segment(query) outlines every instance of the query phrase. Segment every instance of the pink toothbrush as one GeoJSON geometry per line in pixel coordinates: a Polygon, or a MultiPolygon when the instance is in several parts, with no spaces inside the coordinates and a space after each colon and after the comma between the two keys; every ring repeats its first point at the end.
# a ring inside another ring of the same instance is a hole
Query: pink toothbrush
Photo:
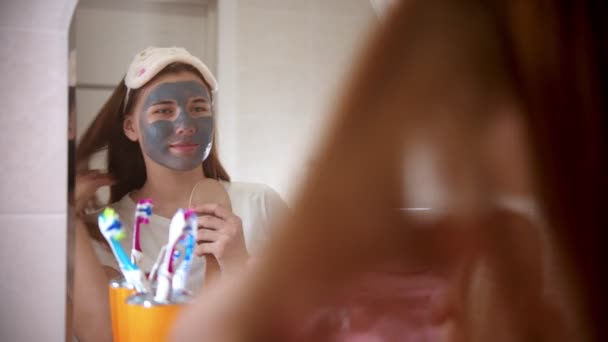
{"type": "Polygon", "coordinates": [[[137,204],[135,214],[133,237],[132,247],[131,254],[131,260],[134,265],[139,266],[141,261],[143,257],[143,253],[140,242],[140,232],[142,224],[148,224],[152,213],[152,201],[149,199],[141,199],[137,204]]]}

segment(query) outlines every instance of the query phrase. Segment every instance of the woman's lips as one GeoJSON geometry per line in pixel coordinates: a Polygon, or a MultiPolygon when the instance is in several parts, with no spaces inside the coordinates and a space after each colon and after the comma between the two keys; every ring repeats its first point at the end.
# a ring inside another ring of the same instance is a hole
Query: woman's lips
{"type": "Polygon", "coordinates": [[[175,152],[179,154],[184,154],[191,153],[198,149],[199,145],[200,144],[184,143],[176,143],[170,145],[170,149],[175,152]]]}

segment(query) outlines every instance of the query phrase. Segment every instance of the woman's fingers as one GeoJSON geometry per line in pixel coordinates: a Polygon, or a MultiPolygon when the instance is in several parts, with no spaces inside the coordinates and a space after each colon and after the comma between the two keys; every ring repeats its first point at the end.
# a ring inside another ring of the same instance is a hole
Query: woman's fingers
{"type": "Polygon", "coordinates": [[[86,170],[88,171],[84,171],[77,174],[75,179],[76,183],[81,183],[81,184],[99,180],[103,180],[110,181],[114,179],[107,173],[103,173],[97,170],[86,170]]]}
{"type": "Polygon", "coordinates": [[[218,241],[219,239],[222,235],[219,231],[215,230],[207,229],[199,229],[196,234],[196,239],[197,243],[205,243],[218,241]]]}
{"type": "Polygon", "coordinates": [[[198,226],[202,228],[221,230],[226,225],[225,220],[222,219],[214,216],[204,215],[206,216],[202,216],[198,217],[198,226]]]}
{"type": "Polygon", "coordinates": [[[216,241],[217,242],[209,242],[201,243],[197,244],[194,251],[197,256],[209,255],[213,255],[217,258],[221,257],[222,252],[221,247],[222,249],[222,244],[216,241]]]}
{"type": "Polygon", "coordinates": [[[100,187],[113,184],[115,180],[108,174],[102,173],[96,170],[88,170],[77,175],[75,182],[75,191],[74,196],[76,211],[82,211],[89,201],[100,187]]]}
{"type": "Polygon", "coordinates": [[[88,171],[81,174],[76,175],[76,185],[81,187],[86,188],[93,186],[96,184],[110,184],[115,180],[111,175],[99,172],[100,171],[88,171]]]}
{"type": "Polygon", "coordinates": [[[198,243],[195,254],[199,256],[207,254],[212,254],[222,266],[224,270],[234,270],[239,269],[246,262],[248,255],[245,243],[241,219],[235,215],[228,209],[218,204],[204,204],[192,209],[202,216],[198,218],[199,229],[197,233],[197,241],[204,241],[198,243]]]}
{"type": "Polygon", "coordinates": [[[226,220],[233,220],[236,216],[229,210],[223,206],[219,204],[202,204],[192,208],[198,215],[212,215],[220,218],[226,220]]]}
{"type": "Polygon", "coordinates": [[[78,172],[78,176],[90,176],[99,175],[103,173],[99,170],[83,170],[78,172]]]}
{"type": "Polygon", "coordinates": [[[76,182],[75,193],[76,201],[85,201],[89,199],[99,188],[103,186],[110,185],[115,181],[109,177],[105,177],[99,176],[97,177],[84,179],[76,182]]]}

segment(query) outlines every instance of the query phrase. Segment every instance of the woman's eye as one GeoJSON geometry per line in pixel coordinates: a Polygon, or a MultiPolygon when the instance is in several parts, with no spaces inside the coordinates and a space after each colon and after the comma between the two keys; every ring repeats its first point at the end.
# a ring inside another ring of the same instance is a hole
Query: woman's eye
{"type": "Polygon", "coordinates": [[[160,114],[165,115],[172,114],[173,112],[173,110],[169,108],[160,108],[153,111],[154,114],[160,114]]]}
{"type": "Polygon", "coordinates": [[[191,112],[194,114],[203,114],[207,112],[209,112],[209,108],[205,106],[195,106],[197,107],[193,107],[191,112]]]}

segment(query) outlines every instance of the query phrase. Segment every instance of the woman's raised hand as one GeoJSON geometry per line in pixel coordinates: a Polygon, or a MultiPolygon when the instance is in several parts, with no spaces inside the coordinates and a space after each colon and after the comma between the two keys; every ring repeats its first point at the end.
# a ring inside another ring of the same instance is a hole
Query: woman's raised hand
{"type": "Polygon", "coordinates": [[[229,272],[234,269],[238,269],[246,265],[249,256],[246,248],[245,243],[241,219],[225,207],[219,204],[202,204],[192,209],[199,215],[198,222],[199,229],[196,236],[197,244],[195,251],[196,256],[212,255],[217,259],[222,270],[229,272]]]}
{"type": "Polygon", "coordinates": [[[75,183],[74,202],[75,212],[80,213],[84,210],[89,202],[93,197],[96,191],[101,187],[113,184],[115,180],[107,173],[103,173],[97,170],[88,170],[83,172],[79,172],[76,176],[75,183]]]}

